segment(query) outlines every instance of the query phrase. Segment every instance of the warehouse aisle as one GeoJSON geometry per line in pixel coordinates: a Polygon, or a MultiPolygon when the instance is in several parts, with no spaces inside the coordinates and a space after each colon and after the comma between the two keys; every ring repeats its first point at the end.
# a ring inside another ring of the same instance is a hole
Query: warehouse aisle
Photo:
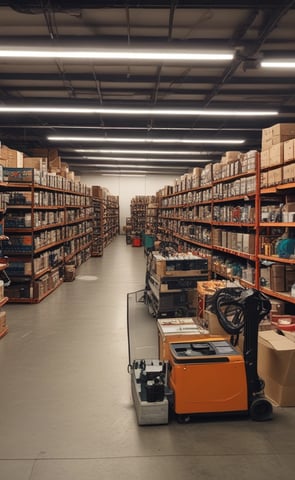
{"type": "Polygon", "coordinates": [[[226,479],[253,480],[288,479],[293,477],[295,465],[295,409],[275,408],[275,418],[270,422],[256,423],[244,418],[198,421],[183,426],[173,421],[169,425],[138,427],[131,399],[130,380],[127,371],[128,355],[126,325],[126,293],[144,288],[145,260],[143,249],[126,245],[124,237],[119,237],[105,250],[103,258],[92,258],[78,269],[78,278],[73,283],[65,283],[52,295],[37,305],[6,305],[9,334],[0,341],[0,480],[114,480],[117,476],[122,480],[160,480],[226,479]]]}

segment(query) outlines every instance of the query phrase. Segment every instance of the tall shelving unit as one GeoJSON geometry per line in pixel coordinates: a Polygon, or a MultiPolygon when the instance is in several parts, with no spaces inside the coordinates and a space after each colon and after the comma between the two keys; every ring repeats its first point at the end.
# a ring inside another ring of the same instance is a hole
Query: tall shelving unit
{"type": "Polygon", "coordinates": [[[144,232],[146,223],[146,213],[147,207],[148,197],[140,195],[131,199],[130,207],[131,219],[132,230],[132,234],[136,235],[140,235],[144,232]]]}
{"type": "Polygon", "coordinates": [[[9,265],[7,271],[11,279],[11,285],[5,289],[10,302],[29,303],[38,303],[51,293],[62,283],[65,265],[70,264],[78,266],[89,257],[92,240],[92,226],[91,197],[87,187],[77,182],[70,181],[59,175],[42,174],[32,168],[4,168],[4,181],[2,188],[8,198],[7,211],[5,218],[5,226],[10,240],[3,242],[3,253],[9,257],[9,265]]]}
{"type": "Polygon", "coordinates": [[[261,182],[260,186],[258,230],[259,234],[258,255],[260,264],[261,290],[268,295],[287,303],[291,312],[295,313],[295,299],[291,294],[291,288],[295,281],[295,196],[294,192],[295,184],[295,124],[277,124],[272,127],[263,130],[260,174],[261,182]]]}
{"type": "Polygon", "coordinates": [[[103,236],[103,204],[102,199],[97,196],[93,194],[92,200],[93,214],[93,240],[91,248],[91,256],[95,257],[99,257],[103,255],[103,243],[104,245],[103,236]]]}
{"type": "Polygon", "coordinates": [[[81,184],[66,180],[65,184],[65,238],[66,240],[64,244],[65,264],[72,264],[77,267],[87,260],[91,256],[91,252],[93,225],[93,215],[92,200],[89,188],[81,184]]]}
{"type": "Polygon", "coordinates": [[[101,256],[103,253],[103,249],[106,248],[119,233],[120,226],[119,219],[119,196],[111,195],[107,188],[99,186],[92,186],[93,225],[93,233],[92,256],[101,256]]]}
{"type": "Polygon", "coordinates": [[[212,230],[212,270],[214,274],[230,278],[237,277],[248,286],[258,286],[259,276],[256,235],[258,224],[259,176],[259,152],[251,151],[244,155],[242,160],[238,159],[226,164],[218,164],[214,167],[219,172],[212,182],[212,220],[211,224],[212,230]]]}
{"type": "Polygon", "coordinates": [[[4,286],[8,279],[6,271],[8,265],[7,260],[3,255],[2,248],[2,242],[7,239],[7,237],[4,232],[4,216],[6,212],[6,203],[7,199],[6,195],[0,192],[0,244],[1,248],[0,263],[0,278],[1,282],[0,295],[0,339],[8,333],[8,327],[6,323],[6,313],[3,309],[3,306],[8,302],[8,298],[5,294],[4,286]]]}
{"type": "Polygon", "coordinates": [[[158,227],[163,239],[178,244],[179,251],[193,251],[208,258],[209,270],[214,278],[238,279],[243,286],[257,288],[271,297],[286,302],[288,310],[294,311],[295,298],[290,295],[290,284],[295,282],[295,255],[291,258],[283,258],[278,255],[274,246],[285,231],[289,238],[295,239],[295,227],[294,218],[276,220],[274,216],[271,221],[265,221],[263,215],[267,206],[269,207],[269,216],[275,208],[280,211],[284,209],[283,205],[292,205],[295,213],[295,146],[294,152],[287,164],[262,166],[259,152],[251,151],[239,158],[207,166],[202,175],[197,171],[185,176],[182,182],[177,183],[173,186],[167,186],[161,190],[158,227]],[[265,272],[264,261],[284,266],[285,270],[285,287],[278,291],[262,281],[262,277],[265,272]],[[268,237],[273,246],[273,250],[263,251],[263,242],[268,237]],[[266,173],[272,181],[274,177],[276,184],[264,185],[266,173]],[[281,168],[280,177],[273,172],[281,168]]]}
{"type": "Polygon", "coordinates": [[[120,197],[108,194],[106,197],[106,205],[105,209],[106,219],[105,242],[105,247],[119,234],[120,225],[119,224],[119,198],[120,197]]]}

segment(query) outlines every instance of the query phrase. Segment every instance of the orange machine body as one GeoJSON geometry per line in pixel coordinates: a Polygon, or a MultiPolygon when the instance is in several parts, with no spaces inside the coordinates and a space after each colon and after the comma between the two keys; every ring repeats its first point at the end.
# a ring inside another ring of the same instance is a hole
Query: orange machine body
{"type": "Polygon", "coordinates": [[[180,342],[171,342],[169,346],[169,362],[170,366],[169,385],[174,394],[174,410],[176,414],[197,414],[231,412],[243,412],[248,410],[248,390],[244,359],[242,354],[230,344],[226,338],[220,337],[195,339],[192,344],[184,339],[180,342]]]}

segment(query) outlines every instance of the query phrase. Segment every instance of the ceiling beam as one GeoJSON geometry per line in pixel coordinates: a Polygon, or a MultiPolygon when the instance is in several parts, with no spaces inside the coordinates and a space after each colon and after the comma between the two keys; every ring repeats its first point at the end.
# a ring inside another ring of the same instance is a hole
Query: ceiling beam
{"type": "MultiPolygon", "coordinates": [[[[65,11],[72,11],[77,9],[125,8],[127,6],[130,8],[139,8],[143,9],[148,8],[167,8],[167,0],[141,0],[140,2],[137,0],[113,0],[109,1],[101,0],[98,3],[97,0],[51,0],[50,4],[52,10],[58,12],[65,11]]],[[[182,0],[180,5],[177,7],[183,9],[190,8],[201,9],[205,8],[226,9],[231,8],[235,9],[244,8],[258,8],[271,10],[277,6],[277,0],[230,0],[222,1],[216,0],[204,0],[196,2],[196,0],[182,0]]],[[[40,0],[34,0],[26,1],[24,6],[23,0],[0,0],[0,6],[10,7],[17,11],[25,13],[35,13],[43,9],[40,4],[40,0]]]]}

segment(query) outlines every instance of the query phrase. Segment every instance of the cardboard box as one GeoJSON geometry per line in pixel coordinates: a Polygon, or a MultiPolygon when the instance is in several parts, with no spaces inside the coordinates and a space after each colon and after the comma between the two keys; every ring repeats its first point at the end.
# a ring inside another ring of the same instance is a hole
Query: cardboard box
{"type": "Polygon", "coordinates": [[[290,140],[284,142],[284,162],[292,161],[294,158],[294,139],[290,139],[290,140]]]}
{"type": "Polygon", "coordinates": [[[59,156],[53,157],[55,156],[48,156],[49,166],[48,165],[49,170],[54,169],[62,170],[61,169],[61,158],[59,156]]]}
{"type": "Polygon", "coordinates": [[[244,253],[253,254],[255,253],[255,234],[244,234],[243,237],[243,248],[242,250],[244,253]]]}
{"type": "Polygon", "coordinates": [[[295,218],[295,202],[288,202],[283,206],[282,211],[283,221],[286,222],[294,222],[295,218]]]}
{"type": "Polygon", "coordinates": [[[262,150],[264,150],[268,148],[272,145],[272,127],[270,127],[262,129],[262,150]]]}
{"type": "Polygon", "coordinates": [[[272,136],[280,136],[280,137],[284,136],[288,136],[291,138],[295,138],[295,123],[279,123],[272,126],[272,136]]]}
{"type": "Polygon", "coordinates": [[[285,290],[285,265],[281,264],[273,264],[271,267],[270,284],[270,288],[275,291],[280,292],[284,292],[285,290]]]}
{"type": "Polygon", "coordinates": [[[206,325],[210,335],[221,335],[227,338],[231,337],[230,336],[223,328],[220,323],[216,315],[210,311],[209,310],[205,310],[204,312],[204,316],[205,324],[206,325]]]}
{"type": "Polygon", "coordinates": [[[92,186],[92,196],[96,198],[102,198],[103,196],[103,192],[102,187],[98,186],[92,186]]]}
{"type": "Polygon", "coordinates": [[[26,182],[30,183],[34,182],[34,169],[30,168],[16,168],[4,167],[3,172],[3,180],[7,182],[17,183],[22,182],[26,182]]]}
{"type": "Polygon", "coordinates": [[[272,146],[271,147],[269,150],[269,166],[273,166],[281,164],[283,164],[284,160],[284,144],[285,143],[281,142],[277,144],[272,146]]]}
{"type": "Polygon", "coordinates": [[[278,185],[282,183],[283,174],[283,170],[282,167],[281,167],[268,171],[268,186],[278,185]]]}
{"type": "Polygon", "coordinates": [[[260,187],[262,188],[266,188],[268,185],[268,173],[266,170],[265,172],[261,172],[260,177],[260,187]]]}
{"type": "Polygon", "coordinates": [[[261,151],[260,161],[260,165],[261,169],[267,168],[269,167],[270,149],[265,149],[261,151]]]}
{"type": "Polygon", "coordinates": [[[282,166],[284,167],[283,168],[283,172],[282,174],[283,178],[282,179],[283,183],[286,183],[293,182],[295,178],[295,164],[293,163],[282,166]]]}
{"type": "Polygon", "coordinates": [[[295,406],[295,343],[284,336],[280,335],[274,330],[259,332],[258,347],[258,372],[265,382],[265,394],[272,400],[281,406],[295,406]]]}
{"type": "Polygon", "coordinates": [[[9,148],[5,146],[1,146],[0,149],[0,163],[4,166],[8,167],[21,168],[23,167],[23,153],[9,148]]]}
{"type": "Polygon", "coordinates": [[[226,151],[225,154],[226,160],[227,162],[231,162],[239,159],[241,155],[241,152],[239,151],[226,151]]]}
{"type": "Polygon", "coordinates": [[[291,332],[285,331],[283,332],[284,334],[284,336],[290,340],[295,343],[295,332],[291,332]]]}
{"type": "Polygon", "coordinates": [[[277,124],[273,126],[262,130],[262,148],[263,150],[279,143],[286,141],[290,139],[295,138],[295,123],[280,123],[282,124],[277,124]]]}
{"type": "Polygon", "coordinates": [[[47,157],[25,157],[27,156],[23,157],[23,167],[26,168],[33,168],[40,171],[46,172],[47,170],[47,164],[48,162],[47,157]]]}

